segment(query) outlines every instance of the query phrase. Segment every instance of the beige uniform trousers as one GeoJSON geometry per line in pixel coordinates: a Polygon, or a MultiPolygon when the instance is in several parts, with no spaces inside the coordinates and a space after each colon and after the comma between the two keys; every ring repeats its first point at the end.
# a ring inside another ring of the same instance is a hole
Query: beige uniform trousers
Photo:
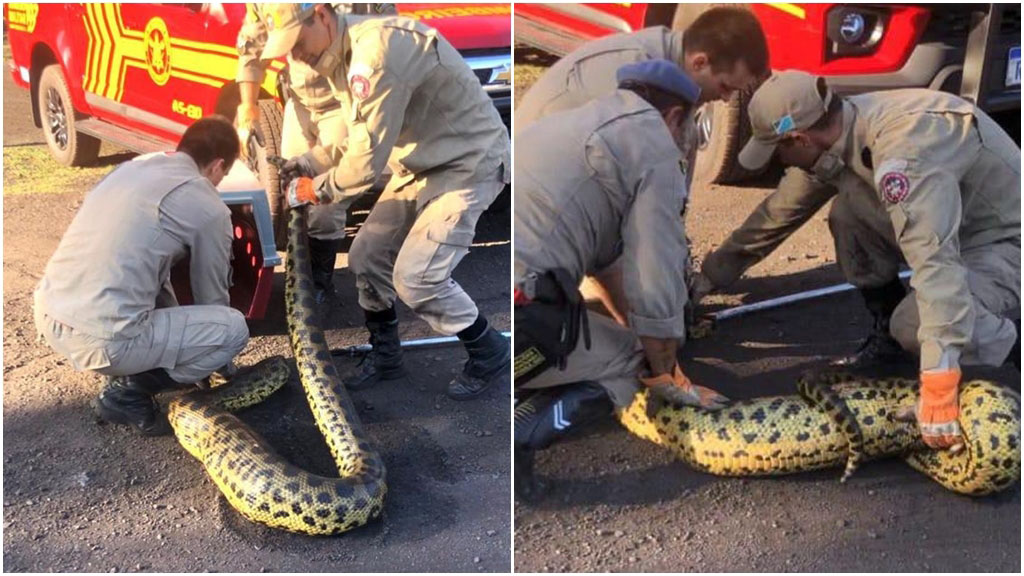
{"type": "MultiPolygon", "coordinates": [[[[304,154],[317,145],[327,148],[341,149],[347,137],[347,126],[342,109],[338,108],[324,112],[313,112],[293,98],[289,99],[284,108],[280,155],[288,159],[304,154]]],[[[311,206],[308,211],[310,237],[325,240],[344,239],[347,211],[352,202],[346,201],[322,206],[311,206]]],[[[332,166],[323,166],[322,171],[328,170],[332,166]]]]}
{"type": "MultiPolygon", "coordinates": [[[[1001,365],[1015,342],[1016,332],[1009,318],[1020,314],[1020,245],[1013,242],[1003,242],[963,250],[960,255],[967,270],[967,279],[973,299],[976,316],[971,343],[962,353],[960,362],[966,365],[1001,365]]],[[[845,189],[835,198],[829,217],[829,224],[835,243],[838,264],[847,280],[859,288],[880,286],[895,278],[904,259],[894,234],[892,222],[871,186],[861,180],[851,178],[844,182],[845,189]]],[[[897,307],[890,320],[890,333],[908,352],[919,354],[918,330],[920,321],[915,292],[911,291],[897,307]]]]}
{"type": "Polygon", "coordinates": [[[440,334],[452,335],[470,326],[478,317],[478,310],[472,299],[452,277],[452,272],[469,250],[479,217],[506,186],[498,173],[494,178],[465,188],[445,191],[420,207],[417,197],[428,184],[425,178],[392,178],[356,236],[349,253],[349,268],[355,273],[360,305],[364,310],[383,311],[393,306],[396,295],[440,334]]]}
{"type": "Polygon", "coordinates": [[[156,368],[164,368],[175,381],[182,383],[197,382],[230,362],[247,344],[249,334],[244,315],[231,307],[206,305],[172,307],[152,310],[139,335],[129,339],[102,339],[85,334],[49,317],[36,301],[34,318],[37,331],[55,351],[68,358],[77,371],[90,370],[106,376],[121,376],[137,374],[156,368]]]}
{"type": "Polygon", "coordinates": [[[530,389],[549,388],[582,381],[592,381],[603,387],[609,394],[616,406],[623,407],[630,403],[641,386],[637,377],[644,365],[645,358],[640,340],[631,330],[620,325],[613,320],[601,314],[591,313],[588,318],[591,337],[591,348],[587,350],[581,337],[576,349],[568,357],[565,370],[560,370],[556,367],[548,368],[524,384],[521,388],[530,389]]]}

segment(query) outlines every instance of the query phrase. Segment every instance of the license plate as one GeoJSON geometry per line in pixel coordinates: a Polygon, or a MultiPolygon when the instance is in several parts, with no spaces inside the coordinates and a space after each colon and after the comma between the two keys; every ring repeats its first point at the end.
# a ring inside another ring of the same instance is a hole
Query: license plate
{"type": "Polygon", "coordinates": [[[1020,47],[1015,47],[1010,49],[1008,57],[1008,61],[1005,79],[1005,87],[1020,86],[1021,82],[1021,56],[1020,47]]]}

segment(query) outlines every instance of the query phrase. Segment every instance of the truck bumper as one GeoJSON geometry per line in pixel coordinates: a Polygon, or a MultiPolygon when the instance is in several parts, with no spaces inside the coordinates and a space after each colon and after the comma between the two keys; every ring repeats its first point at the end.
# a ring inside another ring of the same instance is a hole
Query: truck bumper
{"type": "Polygon", "coordinates": [[[915,48],[902,68],[893,72],[859,75],[838,75],[826,76],[829,83],[838,93],[853,93],[902,88],[927,88],[941,90],[960,95],[987,111],[1020,110],[1020,86],[1010,87],[1004,85],[1010,49],[1020,46],[1020,6],[998,5],[966,6],[939,14],[934,13],[922,40],[915,48]]]}

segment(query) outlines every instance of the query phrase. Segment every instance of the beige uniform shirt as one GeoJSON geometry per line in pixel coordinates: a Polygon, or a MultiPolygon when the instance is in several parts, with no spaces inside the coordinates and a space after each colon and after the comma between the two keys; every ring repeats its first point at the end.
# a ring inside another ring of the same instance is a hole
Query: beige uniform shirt
{"type": "Polygon", "coordinates": [[[685,231],[679,213],[686,199],[686,183],[680,168],[681,157],[660,114],[640,97],[629,91],[619,90],[577,109],[551,115],[545,122],[535,124],[516,136],[514,243],[514,279],[519,284],[528,273],[541,273],[554,268],[565,268],[577,281],[622,257],[623,280],[630,307],[629,322],[637,335],[661,338],[681,338],[685,335],[684,310],[687,298],[683,263],[686,257],[685,231]]]}
{"type": "Polygon", "coordinates": [[[51,318],[90,336],[107,339],[134,338],[160,298],[163,305],[176,303],[169,283],[172,264],[189,255],[191,284],[195,304],[229,306],[230,267],[232,229],[230,212],[209,180],[200,175],[195,162],[186,153],[162,153],[137,158],[118,167],[89,192],[47,266],[37,290],[37,300],[51,318]]]}
{"type": "Polygon", "coordinates": [[[518,132],[537,120],[555,112],[576,108],[590,101],[609,94],[617,89],[616,72],[621,65],[654,59],[667,59],[680,64],[683,58],[682,34],[660,26],[629,33],[617,34],[589,42],[562,58],[547,70],[530,88],[516,106],[514,117],[514,131],[518,132]]]}
{"type": "MultiPolygon", "coordinates": [[[[267,41],[268,35],[264,10],[269,4],[247,4],[245,21],[238,34],[237,47],[239,54],[238,72],[236,78],[237,82],[253,82],[259,84],[263,81],[266,68],[270,61],[259,60],[267,41]]],[[[294,59],[287,54],[289,88],[293,97],[301,104],[313,112],[322,112],[337,108],[338,104],[326,79],[305,63],[294,59]]],[[[335,9],[340,13],[348,11],[343,4],[335,9]]]]}
{"type": "MultiPolygon", "coordinates": [[[[921,368],[935,368],[944,352],[956,363],[961,349],[971,340],[975,314],[961,252],[1000,242],[1020,243],[1020,150],[997,124],[967,101],[938,91],[912,89],[865,94],[847,99],[844,109],[844,133],[833,148],[847,164],[836,185],[842,190],[844,179],[857,178],[872,185],[892,225],[900,249],[913,272],[911,284],[915,291],[920,317],[921,368]]],[[[786,199],[769,197],[736,233],[703,265],[712,282],[721,287],[743,271],[732,256],[763,252],[762,245],[776,244],[815,212],[829,198],[820,185],[788,188],[786,199]],[[723,275],[716,268],[730,271],[723,275]]]]}
{"type": "Polygon", "coordinates": [[[463,188],[498,177],[509,183],[510,150],[508,133],[483,86],[461,56],[436,30],[404,17],[340,16],[337,41],[328,49],[333,61],[322,65],[335,96],[342,105],[348,122],[348,142],[343,156],[335,159],[334,168],[317,182],[325,201],[338,201],[367,192],[388,165],[396,178],[431,177],[418,198],[421,206],[447,190],[463,188]]]}

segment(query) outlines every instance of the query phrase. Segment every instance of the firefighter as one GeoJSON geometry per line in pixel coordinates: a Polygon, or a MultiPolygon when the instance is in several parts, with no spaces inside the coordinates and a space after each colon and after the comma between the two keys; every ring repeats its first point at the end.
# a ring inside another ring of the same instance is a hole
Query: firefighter
{"type": "Polygon", "coordinates": [[[231,214],[215,189],[239,154],[239,141],[232,123],[221,116],[198,120],[185,131],[175,152],[139,157],[118,167],[89,192],[51,259],[34,294],[34,321],[40,335],[57,352],[67,358],[76,370],[91,370],[108,378],[93,406],[100,418],[109,422],[131,425],[144,435],[168,434],[170,429],[153,396],[159,392],[198,382],[226,365],[246,346],[249,334],[243,314],[229,306],[232,242],[231,214]],[[191,291],[196,305],[178,306],[170,281],[171,265],[188,255],[191,291]]]}
{"type": "Polygon", "coordinates": [[[629,404],[636,392],[646,386],[658,397],[712,409],[720,408],[727,399],[709,389],[693,385],[679,368],[675,351],[685,336],[684,308],[688,297],[683,268],[665,264],[684,260],[687,249],[681,212],[687,192],[677,141],[684,132],[700,89],[673,63],[667,60],[648,60],[623,66],[617,73],[619,89],[582,107],[555,114],[517,134],[514,266],[516,293],[515,324],[515,388],[520,395],[531,389],[547,389],[525,398],[515,409],[515,491],[522,500],[536,499],[541,489],[532,476],[533,455],[580,424],[629,404]],[[577,288],[582,277],[621,257],[630,313],[628,329],[603,315],[587,315],[577,288]]]}
{"type": "MultiPolygon", "coordinates": [[[[333,96],[327,80],[305,63],[288,57],[288,96],[284,107],[279,154],[287,159],[301,155],[316,171],[327,171],[332,160],[329,155],[317,153],[322,148],[342,148],[346,135],[346,125],[338,102],[333,96]]],[[[237,45],[239,56],[237,78],[241,100],[236,116],[243,158],[248,158],[255,150],[250,151],[260,119],[259,99],[260,89],[269,60],[259,58],[266,43],[268,4],[247,4],[245,22],[239,31],[237,45]]],[[[309,209],[309,244],[316,301],[321,304],[335,295],[332,279],[338,250],[344,237],[348,201],[326,206],[317,206],[309,209]]],[[[394,6],[390,4],[336,4],[337,12],[394,13],[394,6]]]]}
{"type": "MultiPolygon", "coordinates": [[[[395,305],[398,297],[440,334],[457,334],[470,356],[462,371],[449,385],[447,395],[456,400],[470,399],[507,375],[511,353],[507,340],[482,317],[472,299],[452,278],[452,272],[470,248],[478,219],[510,180],[509,136],[487,94],[460,54],[435,30],[403,17],[365,18],[336,14],[322,6],[280,4],[271,9],[276,25],[269,35],[262,58],[274,58],[290,52],[292,59],[305,62],[326,78],[346,118],[348,139],[345,154],[334,158],[333,168],[323,173],[300,157],[286,164],[284,172],[295,176],[288,190],[291,205],[347,202],[370,189],[387,165],[394,173],[355,239],[349,255],[373,350],[358,372],[345,380],[345,385],[355,390],[404,374],[395,305]]],[[[316,153],[331,152],[318,147],[316,153]]]]}
{"type": "MultiPolygon", "coordinates": [[[[516,132],[554,112],[575,108],[614,91],[616,87],[616,71],[623,64],[651,59],[668,59],[676,63],[701,89],[699,103],[729,99],[734,92],[748,88],[769,73],[767,42],[756,16],[748,10],[730,7],[715,7],[703,13],[684,31],[675,31],[662,27],[653,27],[630,33],[617,34],[591,41],[561,59],[546,71],[517,103],[514,125],[516,132]]],[[[583,286],[585,295],[601,301],[610,314],[624,325],[627,321],[626,298],[622,293],[621,266],[617,261],[588,277],[583,286]]],[[[696,151],[696,126],[691,122],[685,135],[682,154],[685,161],[688,185],[692,180],[696,151]]]]}
{"type": "Polygon", "coordinates": [[[847,98],[837,97],[822,79],[796,70],[772,76],[755,94],[748,108],[754,135],[741,152],[740,162],[751,170],[765,165],[774,154],[785,165],[810,174],[818,185],[801,195],[769,196],[728,241],[706,258],[702,272],[708,287],[724,287],[768,253],[834,196],[829,220],[840,268],[848,281],[859,288],[874,319],[874,332],[860,352],[860,364],[891,361],[906,351],[919,356],[921,393],[915,416],[926,443],[935,448],[953,447],[961,442],[957,421],[960,366],[974,364],[998,366],[1010,361],[1020,366],[1020,149],[990,117],[969,102],[947,93],[921,89],[869,93],[847,98]],[[898,278],[898,268],[905,262],[912,271],[909,295],[898,278]]]}
{"type": "Polygon", "coordinates": [[[652,59],[667,59],[676,63],[701,88],[700,103],[716,100],[728,100],[734,92],[751,87],[756,80],[769,74],[768,49],[763,31],[755,15],[748,10],[730,7],[717,7],[704,12],[684,31],[676,31],[660,26],[629,33],[616,34],[591,41],[562,58],[543,73],[517,104],[514,116],[516,132],[554,112],[575,108],[616,90],[616,71],[624,64],[652,59]]]}

